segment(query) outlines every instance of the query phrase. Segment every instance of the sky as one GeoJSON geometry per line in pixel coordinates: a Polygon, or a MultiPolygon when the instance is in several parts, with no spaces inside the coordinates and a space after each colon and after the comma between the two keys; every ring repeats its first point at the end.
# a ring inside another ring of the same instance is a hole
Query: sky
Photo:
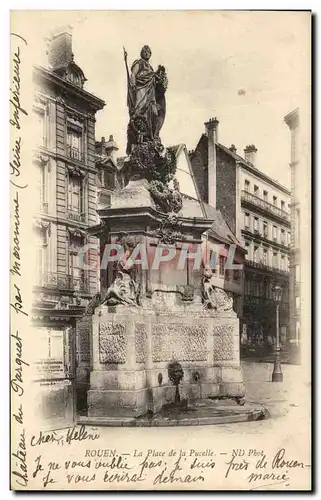
{"type": "Polygon", "coordinates": [[[113,134],[119,148],[118,154],[124,156],[128,118],[126,102],[126,76],[123,55],[123,46],[127,49],[129,66],[139,56],[141,47],[147,43],[152,49],[151,63],[155,70],[159,64],[165,65],[170,85],[166,93],[167,113],[161,136],[164,145],[185,143],[188,149],[194,149],[204,129],[204,122],[215,116],[219,121],[219,142],[227,146],[235,144],[239,154],[243,155],[243,149],[248,144],[255,144],[258,150],[257,157],[257,167],[289,188],[290,184],[290,132],[284,121],[284,116],[298,106],[305,105],[310,92],[310,15],[305,12],[162,11],[34,11],[30,11],[22,18],[18,15],[12,21],[23,24],[25,29],[37,25],[36,33],[30,33],[38,63],[44,63],[42,38],[66,23],[73,25],[73,50],[76,62],[83,70],[87,79],[85,89],[106,101],[105,109],[97,114],[96,139],[113,134]]]}

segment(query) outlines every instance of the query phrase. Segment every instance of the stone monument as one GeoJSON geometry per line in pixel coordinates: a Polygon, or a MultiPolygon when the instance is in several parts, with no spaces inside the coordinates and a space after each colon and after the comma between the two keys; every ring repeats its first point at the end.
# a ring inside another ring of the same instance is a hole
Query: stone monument
{"type": "Polygon", "coordinates": [[[239,355],[239,322],[232,303],[224,290],[216,289],[211,283],[211,270],[203,265],[200,252],[202,236],[211,226],[214,221],[200,217],[188,218],[181,215],[182,199],[175,177],[175,156],[161,144],[159,133],[164,122],[166,109],[165,94],[168,83],[165,68],[159,65],[155,73],[149,62],[151,51],[147,45],[141,50],[141,58],[133,63],[130,72],[127,66],[127,54],[124,49],[128,86],[129,122],[127,132],[127,160],[124,165],[124,174],[128,183],[112,200],[111,207],[99,211],[101,224],[95,233],[99,238],[103,249],[101,291],[89,304],[88,314],[92,315],[92,367],[88,397],[88,417],[131,417],[159,411],[165,404],[184,399],[191,401],[204,398],[224,396],[240,398],[244,395],[239,355]]]}

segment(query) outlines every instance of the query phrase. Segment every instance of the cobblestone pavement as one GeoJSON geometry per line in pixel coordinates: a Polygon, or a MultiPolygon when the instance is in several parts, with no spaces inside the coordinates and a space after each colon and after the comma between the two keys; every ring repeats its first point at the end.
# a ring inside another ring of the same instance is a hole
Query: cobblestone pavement
{"type": "Polygon", "coordinates": [[[246,399],[248,402],[259,403],[267,407],[270,413],[271,417],[278,417],[293,413],[294,408],[303,413],[306,418],[309,413],[309,398],[311,390],[311,385],[305,373],[300,365],[291,365],[287,364],[282,366],[283,378],[283,382],[273,383],[272,381],[273,363],[268,363],[242,362],[243,376],[246,388],[246,399]]]}

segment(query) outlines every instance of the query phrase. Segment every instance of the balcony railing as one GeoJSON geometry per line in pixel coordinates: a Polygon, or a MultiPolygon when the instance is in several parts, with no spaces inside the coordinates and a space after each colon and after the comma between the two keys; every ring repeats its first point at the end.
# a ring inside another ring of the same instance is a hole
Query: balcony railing
{"type": "Polygon", "coordinates": [[[74,221],[79,222],[85,222],[86,220],[86,215],[85,213],[75,212],[77,211],[68,210],[68,218],[74,221]]]}
{"type": "Polygon", "coordinates": [[[258,197],[253,194],[243,190],[241,193],[241,199],[271,213],[272,214],[287,221],[288,222],[290,222],[290,214],[266,201],[261,198],[258,197]]]}
{"type": "Polygon", "coordinates": [[[78,149],[69,145],[67,145],[67,156],[75,160],[83,162],[85,161],[85,154],[78,149]]]}
{"type": "Polygon", "coordinates": [[[261,262],[255,262],[250,260],[246,260],[245,262],[245,266],[249,267],[253,267],[255,268],[264,270],[269,271],[274,273],[277,272],[281,274],[284,274],[285,276],[289,274],[289,271],[283,270],[281,269],[277,266],[270,266],[261,262]]]}
{"type": "Polygon", "coordinates": [[[44,273],[38,277],[36,285],[60,290],[87,292],[89,289],[89,284],[87,278],[83,276],[79,277],[75,277],[71,275],[52,273],[44,273]]]}

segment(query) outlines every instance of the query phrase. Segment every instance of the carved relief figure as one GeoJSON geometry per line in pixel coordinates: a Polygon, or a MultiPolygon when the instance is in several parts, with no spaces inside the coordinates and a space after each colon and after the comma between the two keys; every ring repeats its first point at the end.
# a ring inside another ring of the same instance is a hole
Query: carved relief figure
{"type": "Polygon", "coordinates": [[[205,268],[203,271],[202,286],[202,296],[203,302],[206,308],[215,310],[218,312],[229,311],[233,309],[233,298],[228,296],[226,292],[222,289],[215,287],[211,281],[212,275],[212,270],[209,268],[205,268]]]}
{"type": "Polygon", "coordinates": [[[121,242],[124,246],[125,252],[123,257],[118,263],[117,275],[115,279],[108,289],[102,301],[108,305],[126,304],[135,306],[139,305],[139,299],[140,289],[139,285],[132,276],[134,268],[134,262],[131,258],[131,255],[135,247],[135,243],[134,239],[127,236],[123,238],[121,242]]]}

